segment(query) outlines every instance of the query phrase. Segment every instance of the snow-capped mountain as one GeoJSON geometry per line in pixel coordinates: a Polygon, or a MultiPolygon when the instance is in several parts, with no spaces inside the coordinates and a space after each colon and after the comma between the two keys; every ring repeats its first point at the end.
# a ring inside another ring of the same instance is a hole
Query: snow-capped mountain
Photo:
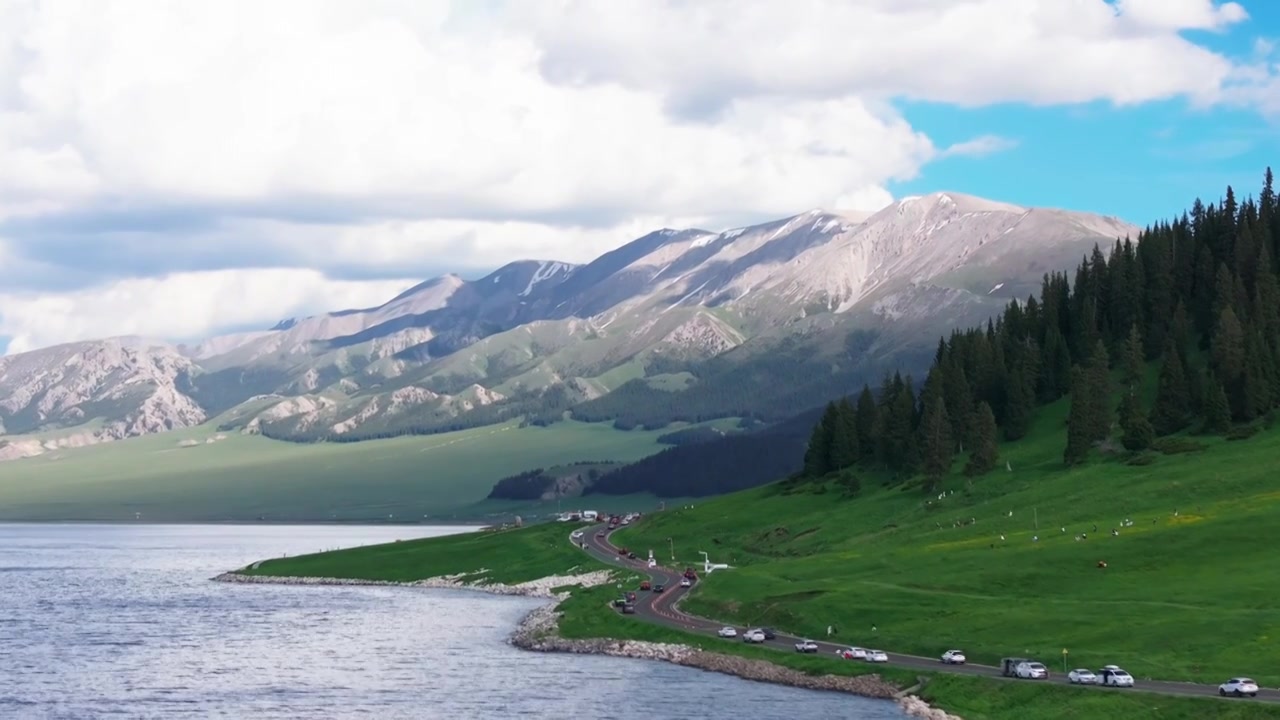
{"type": "MultiPolygon", "coordinates": [[[[947,329],[983,321],[1011,298],[1023,299],[1037,289],[1044,273],[1072,268],[1096,243],[1106,247],[1122,236],[1136,237],[1138,228],[1113,218],[1059,210],[1024,208],[952,192],[900,200],[875,213],[855,215],[814,210],[785,219],[722,232],[664,229],[646,235],[581,266],[552,261],[518,261],[473,282],[451,274],[426,281],[380,306],[284,320],[269,330],[209,338],[194,346],[115,340],[70,344],[0,359],[0,432],[64,436],[100,440],[187,426],[218,416],[219,425],[287,437],[317,438],[476,424],[573,408],[596,420],[611,393],[628,382],[627,397],[651,391],[670,393],[715,414],[715,375],[776,360],[782,352],[850,372],[915,348],[932,346],[947,329]]],[[[768,372],[743,373],[733,383],[768,382],[768,372]]],[[[39,452],[28,439],[12,456],[39,452]]],[[[771,393],[787,392],[786,383],[772,382],[771,393]]]]}

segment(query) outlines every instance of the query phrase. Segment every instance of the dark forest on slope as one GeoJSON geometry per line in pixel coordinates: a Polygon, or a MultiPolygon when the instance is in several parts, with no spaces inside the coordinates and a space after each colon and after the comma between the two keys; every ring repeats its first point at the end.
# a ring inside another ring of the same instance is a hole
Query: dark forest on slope
{"type": "MultiPolygon", "coordinates": [[[[1199,200],[1181,218],[1147,227],[1136,241],[1118,240],[1106,255],[1099,247],[1081,263],[1071,282],[1065,272],[1045,276],[1040,296],[1010,304],[999,318],[983,327],[957,332],[940,342],[932,366],[918,394],[909,375],[886,377],[877,395],[865,386],[857,398],[831,402],[813,430],[797,482],[853,467],[885,469],[902,478],[923,473],[927,490],[950,469],[958,453],[967,452],[966,473],[979,476],[996,466],[999,437],[1011,442],[1025,436],[1038,406],[1070,396],[1064,464],[1078,464],[1097,448],[1109,445],[1118,426],[1122,449],[1138,454],[1166,436],[1186,431],[1247,437],[1252,421],[1271,416],[1280,403],[1280,225],[1272,174],[1268,167],[1260,197],[1239,202],[1230,186],[1220,203],[1205,205],[1199,200]],[[1159,361],[1157,392],[1151,408],[1144,407],[1137,388],[1146,363],[1159,361]]],[[[854,473],[843,473],[850,483],[857,484],[854,473]]]]}

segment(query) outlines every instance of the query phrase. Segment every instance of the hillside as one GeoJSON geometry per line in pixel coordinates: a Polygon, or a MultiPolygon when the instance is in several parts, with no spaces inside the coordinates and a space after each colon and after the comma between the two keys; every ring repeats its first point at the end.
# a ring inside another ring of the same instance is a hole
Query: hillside
{"type": "Polygon", "coordinates": [[[735,417],[780,421],[897,366],[925,369],[934,336],[982,320],[1010,299],[1027,295],[1045,273],[1065,269],[1094,247],[1138,231],[1119,220],[1082,213],[1019,207],[954,193],[937,193],[897,202],[871,215],[854,217],[816,210],[764,224],[719,232],[665,229],[643,236],[582,266],[552,261],[518,261],[473,281],[452,274],[426,281],[380,306],[285,320],[268,330],[211,338],[187,347],[162,342],[105,340],[54,347],[0,360],[0,424],[10,441],[3,457],[28,456],[66,446],[187,427],[224,413],[223,429],[297,441],[353,441],[455,430],[521,419],[541,424],[558,422],[568,413],[583,421],[616,420],[622,428],[735,417]]]}
{"type": "Polygon", "coordinates": [[[1098,460],[1067,470],[1061,464],[1065,402],[1044,411],[1027,439],[1001,447],[1002,460],[1012,467],[971,482],[956,467],[928,498],[866,475],[863,490],[849,497],[837,478],[794,490],[775,484],[653,515],[618,534],[617,543],[633,548],[666,547],[670,537],[680,563],[701,562],[700,550],[736,568],[711,575],[684,605],[690,611],[739,623],[765,624],[819,636],[832,623],[847,642],[930,656],[951,647],[964,648],[974,662],[993,663],[1003,656],[1024,654],[1061,669],[1063,647],[1070,651],[1069,665],[1095,668],[1115,662],[1139,677],[1220,682],[1235,674],[1252,674],[1269,687],[1280,683],[1279,652],[1271,641],[1280,619],[1271,599],[1279,589],[1272,575],[1259,572],[1272,539],[1280,539],[1280,483],[1267,461],[1280,453],[1280,428],[1241,442],[1211,441],[1195,453],[1160,454],[1150,465],[1132,466],[1118,459],[1098,460]]]}

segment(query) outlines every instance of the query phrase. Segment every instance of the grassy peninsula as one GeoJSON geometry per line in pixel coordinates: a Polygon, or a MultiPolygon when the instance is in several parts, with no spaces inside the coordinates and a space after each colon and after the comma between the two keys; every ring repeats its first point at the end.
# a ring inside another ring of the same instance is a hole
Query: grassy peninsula
{"type": "MultiPolygon", "coordinates": [[[[771,624],[797,633],[822,634],[831,623],[846,641],[927,655],[958,645],[982,663],[1010,654],[1035,656],[1061,669],[1061,649],[1068,648],[1071,667],[1119,663],[1139,677],[1219,682],[1234,674],[1251,674],[1265,684],[1276,685],[1280,615],[1272,600],[1280,590],[1280,577],[1266,571],[1267,552],[1280,534],[1280,481],[1268,460],[1280,456],[1280,427],[1241,441],[1187,438],[1146,465],[1130,465],[1118,456],[1064,469],[1061,462],[1063,404],[1046,408],[1024,440],[1001,447],[1008,467],[971,484],[958,467],[929,499],[868,475],[858,493],[849,496],[839,478],[798,487],[779,483],[654,514],[618,533],[617,542],[666,556],[673,545],[678,564],[699,562],[701,549],[735,569],[710,575],[683,604],[691,612],[736,623],[771,624]]],[[[566,524],[550,523],[520,529],[494,530],[265,561],[248,574],[339,577],[402,581],[457,574],[507,584],[606,568],[568,544],[566,524]]],[[[1280,707],[1134,693],[1104,693],[936,674],[921,696],[967,720],[1078,718],[1280,718],[1280,707]]],[[[606,606],[617,590],[612,585],[576,590],[563,605],[562,635],[672,642],[756,657],[812,673],[866,673],[867,667],[824,657],[801,657],[694,636],[617,615],[606,606]]],[[[916,672],[890,669],[883,674],[907,687],[915,682],[916,672]]],[[[619,572],[618,580],[630,585],[639,579],[619,572]]]]}

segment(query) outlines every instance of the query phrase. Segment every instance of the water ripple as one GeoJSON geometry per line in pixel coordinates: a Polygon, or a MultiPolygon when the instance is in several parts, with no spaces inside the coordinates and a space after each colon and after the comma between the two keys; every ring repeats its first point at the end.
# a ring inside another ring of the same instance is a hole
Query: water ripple
{"type": "Polygon", "coordinates": [[[767,685],[670,665],[613,658],[525,653],[504,644],[511,627],[538,601],[427,589],[337,587],[243,586],[208,582],[213,574],[266,557],[435,534],[433,529],[323,526],[0,525],[0,572],[16,574],[6,584],[0,635],[0,717],[27,720],[102,718],[404,719],[546,717],[635,718],[793,718],[798,715],[876,720],[903,717],[890,703],[767,685]]]}

